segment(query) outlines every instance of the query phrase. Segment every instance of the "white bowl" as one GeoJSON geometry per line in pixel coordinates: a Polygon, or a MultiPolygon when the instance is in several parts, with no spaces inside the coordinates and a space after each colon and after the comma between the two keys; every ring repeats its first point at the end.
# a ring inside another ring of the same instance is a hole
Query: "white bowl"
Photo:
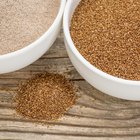
{"type": "Polygon", "coordinates": [[[99,90],[109,95],[120,98],[130,100],[140,100],[140,81],[136,81],[126,80],[112,76],[98,69],[89,63],[78,51],[74,45],[70,35],[70,31],[69,28],[72,16],[76,8],[80,1],[81,0],[69,0],[66,5],[66,6],[63,19],[63,24],[65,40],[65,44],[70,58],[73,64],[82,77],[93,86],[99,90]]]}
{"type": "Polygon", "coordinates": [[[3,55],[0,56],[0,74],[5,73],[6,73],[18,70],[26,66],[27,66],[32,63],[38,59],[49,49],[56,39],[61,27],[62,20],[64,8],[65,8],[66,0],[61,0],[59,11],[53,23],[49,29],[48,29],[46,33],[45,33],[38,39],[34,42],[28,46],[27,46],[24,48],[14,52],[3,55]]]}

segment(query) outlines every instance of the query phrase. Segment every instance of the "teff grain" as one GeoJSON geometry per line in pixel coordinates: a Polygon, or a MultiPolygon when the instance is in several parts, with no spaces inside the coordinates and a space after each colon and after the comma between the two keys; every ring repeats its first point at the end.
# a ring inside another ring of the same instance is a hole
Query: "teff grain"
{"type": "Polygon", "coordinates": [[[132,80],[140,80],[140,0],[82,0],[76,10],[73,16],[71,23],[71,35],[75,45],[79,51],[88,61],[99,69],[107,73],[117,77],[132,80]]]}
{"type": "Polygon", "coordinates": [[[63,76],[58,74],[45,73],[43,74],[39,74],[34,77],[30,79],[25,83],[20,85],[18,89],[16,98],[15,99],[17,104],[16,109],[17,112],[25,117],[32,119],[38,120],[53,121],[58,119],[75,103],[76,99],[76,90],[72,82],[68,80],[63,76]]]}

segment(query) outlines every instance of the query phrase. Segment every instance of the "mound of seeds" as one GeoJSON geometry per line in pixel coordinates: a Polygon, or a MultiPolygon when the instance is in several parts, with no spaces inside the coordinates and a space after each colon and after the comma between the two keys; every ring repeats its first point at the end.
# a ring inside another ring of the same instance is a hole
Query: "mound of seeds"
{"type": "Polygon", "coordinates": [[[64,78],[66,77],[63,76],[58,74],[54,74],[47,73],[43,74],[39,74],[34,77],[26,82],[26,83],[20,85],[18,89],[16,98],[15,99],[17,104],[16,109],[17,113],[18,113],[28,118],[37,120],[41,120],[50,121],[59,119],[71,106],[75,103],[76,99],[75,89],[72,82],[64,78]]]}
{"type": "Polygon", "coordinates": [[[117,77],[132,80],[140,80],[140,0],[82,0],[76,10],[73,16],[71,23],[71,35],[75,45],[79,51],[88,61],[99,69],[107,73],[117,77]]]}

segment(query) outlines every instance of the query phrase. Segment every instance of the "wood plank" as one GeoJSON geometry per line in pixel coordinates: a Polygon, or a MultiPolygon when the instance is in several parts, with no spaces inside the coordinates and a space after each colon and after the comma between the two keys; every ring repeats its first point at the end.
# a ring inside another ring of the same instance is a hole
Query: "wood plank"
{"type": "MultiPolygon", "coordinates": [[[[85,127],[106,128],[127,128],[133,128],[140,127],[140,119],[139,117],[131,119],[125,119],[119,120],[121,119],[115,119],[115,121],[111,119],[101,118],[87,117],[83,117],[83,116],[78,114],[78,112],[75,113],[80,116],[77,117],[70,114],[72,113],[68,112],[64,117],[57,122],[49,122],[49,125],[55,125],[53,124],[62,125],[69,125],[85,127]]],[[[0,110],[0,119],[1,121],[5,121],[22,122],[24,124],[25,122],[30,123],[35,122],[33,123],[37,122],[32,120],[26,119],[16,114],[15,110],[11,108],[3,108],[1,109],[0,110]]],[[[42,123],[41,121],[37,121],[38,123],[42,123]]]]}
{"type": "Polygon", "coordinates": [[[2,131],[4,132],[0,132],[1,139],[4,140],[2,139],[17,140],[40,140],[38,139],[45,140],[125,140],[123,139],[130,140],[139,140],[140,138],[140,136],[134,136],[130,137],[132,136],[116,137],[97,137],[99,136],[93,137],[87,137],[75,136],[63,135],[59,135],[43,134],[39,134],[29,133],[25,133],[19,132],[21,133],[12,132],[8,132],[2,131]]]}
{"type": "Polygon", "coordinates": [[[6,130],[10,132],[21,132],[32,133],[49,134],[67,135],[76,136],[88,136],[92,137],[101,136],[109,137],[122,136],[140,136],[140,129],[139,127],[123,128],[110,128],[102,127],[104,128],[96,127],[85,127],[81,126],[67,125],[54,125],[47,127],[43,125],[39,124],[37,125],[33,123],[26,122],[25,121],[23,125],[23,122],[4,121],[0,121],[0,131],[4,131],[6,130]]]}

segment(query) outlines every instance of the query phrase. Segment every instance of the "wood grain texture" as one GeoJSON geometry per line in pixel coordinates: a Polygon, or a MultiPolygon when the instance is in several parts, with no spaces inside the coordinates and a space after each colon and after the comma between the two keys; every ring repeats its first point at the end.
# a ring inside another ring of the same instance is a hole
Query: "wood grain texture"
{"type": "Polygon", "coordinates": [[[41,58],[37,61],[31,65],[19,71],[7,74],[0,75],[0,139],[9,139],[13,140],[17,139],[26,140],[47,140],[45,139],[52,140],[126,140],[140,140],[140,102],[134,102],[122,100],[106,95],[97,90],[91,86],[77,73],[75,69],[72,65],[69,59],[64,46],[63,40],[63,36],[62,31],[51,49],[41,58]],[[80,97],[77,101],[76,105],[67,112],[63,118],[56,122],[48,122],[49,125],[45,125],[40,122],[35,121],[23,118],[22,116],[17,115],[14,109],[15,105],[13,99],[15,95],[15,91],[19,82],[23,81],[33,76],[34,74],[44,72],[42,71],[54,72],[58,72],[63,74],[67,77],[73,80],[75,84],[79,87],[79,93],[80,97]]]}

